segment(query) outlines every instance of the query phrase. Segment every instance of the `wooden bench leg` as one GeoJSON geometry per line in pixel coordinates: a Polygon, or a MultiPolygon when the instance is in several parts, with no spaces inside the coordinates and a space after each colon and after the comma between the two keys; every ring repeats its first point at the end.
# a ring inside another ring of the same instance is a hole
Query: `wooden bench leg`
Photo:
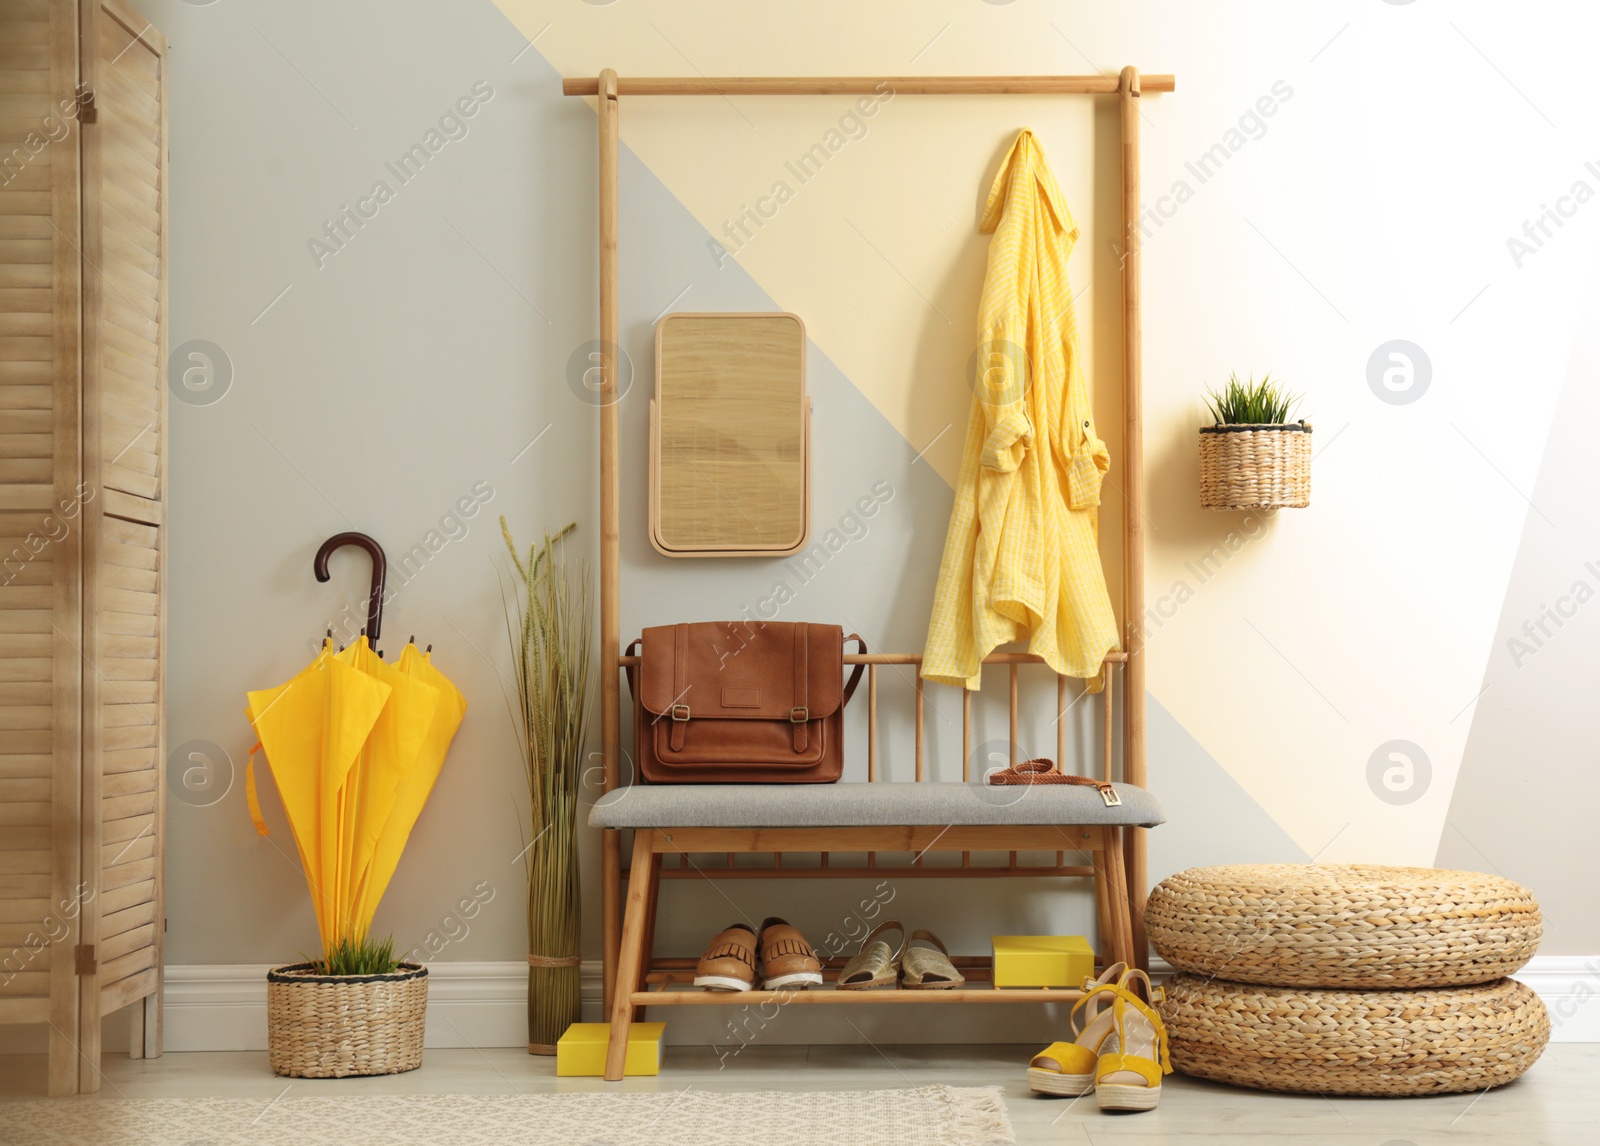
{"type": "MultiPolygon", "coordinates": [[[[649,892],[641,946],[641,956],[636,990],[642,992],[648,990],[647,976],[650,970],[653,954],[655,929],[660,891],[660,876],[663,860],[663,853],[653,852],[649,880],[649,892]]],[[[632,1021],[644,1021],[645,1007],[635,1007],[632,1021]]]]}
{"type": "Polygon", "coordinates": [[[1113,955],[1112,928],[1110,906],[1113,895],[1105,864],[1094,859],[1094,888],[1097,934],[1096,954],[1102,969],[1117,961],[1113,955]]]}
{"type": "Polygon", "coordinates": [[[1121,830],[1117,828],[1104,828],[1101,847],[1097,854],[1097,868],[1103,868],[1108,889],[1107,903],[1109,908],[1111,953],[1114,961],[1126,962],[1132,967],[1134,959],[1131,908],[1121,830]]]}
{"type": "Polygon", "coordinates": [[[602,967],[603,1013],[609,1016],[614,996],[620,924],[619,900],[621,895],[621,832],[615,829],[602,830],[602,967]]]}
{"type": "Polygon", "coordinates": [[[652,849],[653,830],[640,829],[635,832],[633,853],[611,1010],[611,1024],[604,1079],[611,1081],[623,1080],[629,1030],[634,1011],[630,997],[640,979],[644,955],[642,947],[646,922],[653,893],[652,869],[657,861],[652,849]]]}
{"type": "Polygon", "coordinates": [[[1144,923],[1144,912],[1148,895],[1147,828],[1129,827],[1123,831],[1125,860],[1129,885],[1128,893],[1135,960],[1137,966],[1149,972],[1149,945],[1144,923]]]}

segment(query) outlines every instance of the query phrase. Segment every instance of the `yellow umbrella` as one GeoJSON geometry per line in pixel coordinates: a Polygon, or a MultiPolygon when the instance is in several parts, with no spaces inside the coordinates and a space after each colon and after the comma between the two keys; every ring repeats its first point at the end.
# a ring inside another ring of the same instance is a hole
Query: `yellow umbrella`
{"type": "MultiPolygon", "coordinates": [[[[379,901],[393,874],[407,838],[433,786],[466,707],[459,690],[410,644],[397,665],[386,664],[370,644],[380,629],[386,559],[379,544],[365,534],[345,533],[329,539],[320,549],[313,566],[319,580],[328,580],[327,557],[342,545],[359,545],[374,559],[367,628],[351,646],[335,654],[327,641],[310,667],[279,688],[250,693],[247,712],[279,786],[315,906],[325,956],[341,945],[365,940],[379,901]]],[[[256,791],[253,751],[246,778],[247,801],[258,832],[267,834],[256,791]]]]}
{"type": "Polygon", "coordinates": [[[410,834],[436,782],[450,744],[464,717],[467,702],[459,690],[431,661],[431,653],[419,652],[414,643],[407,643],[395,668],[401,677],[418,681],[436,690],[438,700],[418,754],[411,766],[400,775],[390,812],[377,839],[368,874],[357,901],[358,914],[370,920],[395,871],[410,834]]]}
{"type": "Polygon", "coordinates": [[[1066,263],[1079,232],[1032,132],[1025,129],[1015,141],[990,192],[980,230],[993,233],[979,310],[977,370],[964,454],[936,590],[922,670],[924,678],[977,689],[982,659],[1002,643],[1022,639],[1058,673],[1090,679],[1095,690],[1105,655],[1119,643],[1098,550],[1098,505],[1109,454],[1096,433],[1078,352],[1076,322],[1066,263]]]}
{"type": "Polygon", "coordinates": [[[363,635],[335,658],[390,688],[389,698],[346,776],[325,775],[321,796],[324,813],[322,836],[336,848],[335,899],[342,913],[341,937],[361,938],[368,932],[378,901],[372,898],[369,908],[363,908],[361,890],[376,851],[380,835],[392,812],[401,778],[415,766],[440,700],[440,691],[430,683],[384,662],[363,635]]]}
{"type": "MultiPolygon", "coordinates": [[[[334,894],[337,854],[324,846],[322,790],[327,776],[347,776],[390,697],[392,686],[337,660],[326,643],[311,664],[282,686],[249,693],[246,712],[273,773],[298,848],[325,948],[337,933],[340,914],[334,894]]],[[[258,833],[268,834],[257,796],[252,754],[246,777],[247,798],[258,833]]]]}

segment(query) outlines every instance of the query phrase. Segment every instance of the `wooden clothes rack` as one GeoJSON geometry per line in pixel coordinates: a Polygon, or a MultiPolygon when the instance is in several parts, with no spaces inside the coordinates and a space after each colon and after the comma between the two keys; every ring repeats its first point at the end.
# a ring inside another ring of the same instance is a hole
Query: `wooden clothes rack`
{"type": "MultiPolygon", "coordinates": [[[[1141,624],[1144,602],[1139,103],[1142,93],[1174,91],[1173,75],[1144,75],[1128,66],[1117,76],[781,77],[621,78],[610,68],[594,79],[564,79],[565,96],[598,96],[599,153],[600,469],[600,597],[603,784],[608,793],[620,784],[621,670],[635,659],[620,654],[620,499],[617,350],[620,345],[618,309],[618,173],[620,97],[869,94],[888,81],[897,95],[1075,94],[1116,96],[1120,104],[1122,209],[1124,482],[1123,650],[1106,657],[1105,779],[1110,779],[1113,731],[1111,665],[1123,664],[1123,782],[1143,787],[1146,781],[1145,663],[1141,624]]],[[[605,829],[602,842],[602,912],[605,1007],[614,1024],[607,1078],[621,1078],[627,1019],[645,1005],[763,1001],[771,991],[734,994],[667,992],[665,987],[692,977],[692,960],[653,960],[650,945],[658,880],[664,875],[779,878],[869,874],[827,866],[830,851],[867,851],[870,871],[969,878],[975,875],[1094,875],[1102,934],[1114,937],[1102,955],[1147,961],[1142,915],[1148,877],[1143,827],[1084,829],[1082,848],[1096,858],[1092,866],[1066,866],[1060,841],[1033,830],[946,828],[924,840],[920,828],[766,830],[753,829],[636,830],[629,898],[631,934],[623,950],[621,830],[605,829]],[[872,850],[914,850],[929,846],[963,852],[962,867],[876,868],[872,850]],[[970,849],[1009,850],[1010,864],[1003,868],[970,867],[970,849]],[[1055,867],[1018,867],[1018,849],[1058,850],[1055,867]],[[820,851],[821,868],[783,868],[783,851],[820,851]],[[773,852],[773,869],[734,867],[734,853],[773,852]],[[726,868],[688,867],[687,852],[727,853],[726,868]],[[680,854],[679,867],[663,871],[663,852],[680,854]]],[[[1068,1001],[1076,991],[974,991],[898,992],[811,992],[782,1001],[861,1002],[1068,1001]]],[[[869,666],[869,780],[877,780],[877,670],[880,665],[919,665],[918,655],[883,653],[846,658],[869,666]]],[[[1040,661],[1030,654],[992,654],[984,664],[1009,665],[1011,753],[1017,758],[1018,666],[1040,661]]],[[[923,680],[916,678],[916,779],[923,780],[923,680]]],[[[963,739],[970,752],[971,696],[963,693],[963,739]]],[[[1058,678],[1058,708],[1065,710],[1065,678],[1058,678]]]]}

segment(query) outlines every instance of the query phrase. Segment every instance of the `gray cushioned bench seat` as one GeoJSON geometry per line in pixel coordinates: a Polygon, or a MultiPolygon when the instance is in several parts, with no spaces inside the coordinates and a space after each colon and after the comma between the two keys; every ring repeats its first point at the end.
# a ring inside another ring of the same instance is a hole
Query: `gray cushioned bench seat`
{"type": "Polygon", "coordinates": [[[1123,803],[1107,807],[1096,789],[1083,786],[1051,785],[997,787],[963,783],[910,782],[832,783],[828,784],[636,785],[611,791],[591,806],[589,825],[602,828],[753,828],[963,825],[1098,825],[1151,827],[1165,822],[1161,806],[1147,790],[1124,784],[1114,785],[1123,803]]]}

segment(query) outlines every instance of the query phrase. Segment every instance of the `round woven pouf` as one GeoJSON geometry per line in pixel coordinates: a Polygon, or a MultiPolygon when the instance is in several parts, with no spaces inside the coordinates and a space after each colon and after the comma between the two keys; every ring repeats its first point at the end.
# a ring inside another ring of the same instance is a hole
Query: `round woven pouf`
{"type": "Polygon", "coordinates": [[[1150,893],[1144,919],[1149,938],[1161,955],[1177,969],[1244,983],[1290,986],[1371,988],[1440,987],[1490,982],[1516,971],[1536,952],[1542,933],[1542,915],[1530,891],[1507,878],[1465,871],[1359,865],[1241,865],[1189,869],[1164,880],[1150,893]]]}
{"type": "Polygon", "coordinates": [[[1357,991],[1250,986],[1184,974],[1172,979],[1160,1011],[1169,1032],[1172,1065],[1186,1074],[1257,1089],[1305,1093],[1377,1096],[1404,1096],[1479,1090],[1511,1082],[1535,1063],[1549,1039],[1550,1027],[1544,1004],[1529,987],[1510,979],[1475,986],[1389,991],[1357,991]]]}

